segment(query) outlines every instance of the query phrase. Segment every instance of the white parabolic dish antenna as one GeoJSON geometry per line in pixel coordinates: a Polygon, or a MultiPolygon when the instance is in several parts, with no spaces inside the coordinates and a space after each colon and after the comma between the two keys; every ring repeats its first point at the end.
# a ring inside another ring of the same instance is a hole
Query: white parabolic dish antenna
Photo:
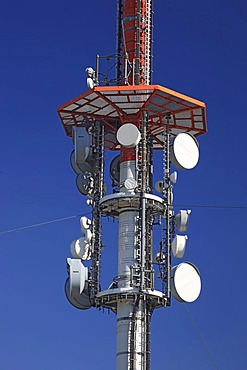
{"type": "Polygon", "coordinates": [[[199,149],[197,141],[193,136],[187,133],[181,133],[176,136],[171,146],[171,160],[174,166],[179,169],[190,169],[194,168],[197,164],[199,159],[199,149]]]}
{"type": "Polygon", "coordinates": [[[125,147],[131,148],[129,147],[135,147],[139,142],[141,138],[141,136],[140,132],[137,127],[133,124],[129,123],[125,124],[124,124],[118,129],[117,134],[117,139],[119,143],[125,147]]]}
{"type": "Polygon", "coordinates": [[[78,239],[73,241],[70,248],[72,256],[75,258],[79,258],[83,260],[90,260],[91,258],[91,250],[89,240],[84,237],[82,237],[78,239]]]}
{"type": "Polygon", "coordinates": [[[177,300],[181,302],[191,302],[195,301],[198,297],[201,291],[201,281],[199,272],[197,268],[192,264],[188,262],[184,262],[174,267],[171,270],[171,290],[173,297],[177,300]]]}
{"type": "Polygon", "coordinates": [[[69,277],[66,281],[65,286],[65,294],[69,302],[75,307],[79,309],[89,309],[91,306],[91,304],[88,290],[86,289],[77,297],[71,297],[69,289],[70,282],[69,281],[69,277]]]}
{"type": "Polygon", "coordinates": [[[75,156],[75,150],[74,150],[71,152],[70,161],[71,166],[75,173],[79,175],[80,174],[83,172],[89,172],[93,173],[94,170],[93,169],[88,162],[80,163],[76,163],[75,156]]]}

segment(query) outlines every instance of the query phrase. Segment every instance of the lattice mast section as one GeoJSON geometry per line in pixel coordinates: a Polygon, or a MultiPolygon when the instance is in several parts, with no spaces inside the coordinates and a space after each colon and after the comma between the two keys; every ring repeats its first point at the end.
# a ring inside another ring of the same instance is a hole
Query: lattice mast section
{"type": "Polygon", "coordinates": [[[152,47],[153,13],[152,0],[118,0],[117,23],[117,48],[118,62],[117,69],[118,81],[122,81],[124,84],[135,85],[147,85],[151,84],[152,72],[152,47]]]}

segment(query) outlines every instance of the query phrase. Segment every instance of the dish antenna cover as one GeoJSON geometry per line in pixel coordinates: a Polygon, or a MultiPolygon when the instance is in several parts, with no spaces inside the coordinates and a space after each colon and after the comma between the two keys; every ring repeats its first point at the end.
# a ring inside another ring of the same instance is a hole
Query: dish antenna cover
{"type": "Polygon", "coordinates": [[[185,133],[180,133],[175,137],[171,146],[171,160],[174,166],[179,169],[190,169],[194,168],[197,164],[199,159],[199,149],[197,140],[191,134],[185,133]]]}
{"type": "Polygon", "coordinates": [[[176,235],[172,242],[172,244],[171,246],[173,254],[175,258],[181,258],[184,256],[186,245],[186,240],[188,239],[187,235],[183,236],[184,235],[176,235]]]}
{"type": "Polygon", "coordinates": [[[188,227],[189,217],[191,210],[180,210],[178,214],[175,217],[174,221],[176,226],[180,233],[181,232],[186,232],[188,227]]]}
{"type": "Polygon", "coordinates": [[[141,138],[141,136],[140,132],[137,127],[133,124],[129,123],[125,124],[124,124],[118,129],[117,134],[117,139],[119,143],[123,146],[128,148],[133,147],[135,147],[139,142],[141,138]]]}
{"type": "Polygon", "coordinates": [[[192,302],[196,300],[200,294],[201,290],[201,280],[199,272],[195,265],[189,262],[185,262],[175,266],[171,270],[171,291],[173,296],[177,301],[182,302],[192,302]]]}

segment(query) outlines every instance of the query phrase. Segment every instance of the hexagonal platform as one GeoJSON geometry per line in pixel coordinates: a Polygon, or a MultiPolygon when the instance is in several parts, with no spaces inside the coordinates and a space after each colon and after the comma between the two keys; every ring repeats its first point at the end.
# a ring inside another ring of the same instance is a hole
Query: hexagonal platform
{"type": "Polygon", "coordinates": [[[206,108],[205,103],[192,98],[159,85],[139,85],[137,86],[117,86],[95,87],[58,108],[58,113],[68,136],[72,136],[72,126],[82,126],[89,127],[93,121],[101,121],[105,127],[105,147],[112,150],[119,149],[119,145],[116,138],[116,130],[124,123],[130,122],[139,126],[143,110],[148,111],[149,117],[148,126],[149,134],[153,139],[155,149],[163,148],[163,132],[167,123],[166,114],[171,112],[171,118],[169,123],[172,135],[176,135],[181,132],[187,132],[197,136],[207,132],[206,119],[206,108]]]}

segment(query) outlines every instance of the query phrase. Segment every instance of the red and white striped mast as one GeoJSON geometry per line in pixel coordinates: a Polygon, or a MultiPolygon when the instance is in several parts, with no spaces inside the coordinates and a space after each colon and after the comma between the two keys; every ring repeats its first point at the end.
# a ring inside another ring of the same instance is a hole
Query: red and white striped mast
{"type": "Polygon", "coordinates": [[[58,111],[67,135],[72,136],[75,148],[71,156],[71,164],[77,175],[77,187],[82,194],[88,196],[88,204],[92,206],[92,221],[82,216],[81,227],[83,236],[72,243],[71,250],[73,258],[67,258],[68,278],[66,282],[66,295],[71,304],[80,309],[86,309],[92,307],[107,307],[117,314],[117,349],[116,354],[117,370],[150,370],[150,322],[153,311],[158,308],[170,306],[171,291],[177,300],[190,302],[196,299],[200,292],[200,276],[195,266],[189,263],[183,263],[171,268],[171,250],[175,258],[183,257],[187,235],[175,235],[175,229],[185,234],[187,227],[189,210],[181,210],[175,218],[172,202],[172,182],[176,183],[176,172],[170,173],[171,161],[178,169],[189,169],[194,167],[198,160],[198,143],[194,137],[206,132],[205,103],[158,85],[152,85],[152,34],[153,0],[118,0],[117,39],[117,55],[104,57],[97,56],[96,71],[91,68],[86,68],[88,91],[61,106],[58,111]],[[118,219],[118,275],[108,289],[101,290],[100,276],[102,245],[102,229],[101,218],[106,215],[118,219]],[[163,151],[163,167],[162,180],[155,185],[158,195],[153,194],[153,152],[156,148],[163,151]],[[106,195],[104,189],[105,175],[105,150],[119,151],[120,155],[116,156],[109,167],[113,185],[113,193],[106,195]],[[103,75],[100,70],[102,59],[115,61],[117,76],[113,79],[109,77],[110,67],[103,75]],[[160,245],[158,254],[153,255],[153,224],[160,224],[160,245]],[[157,265],[161,282],[161,289],[156,291],[154,274],[157,265]]]}
{"type": "MultiPolygon", "coordinates": [[[[120,153],[120,184],[124,184],[119,190],[127,196],[134,193],[138,182],[136,165],[138,161],[137,155],[141,156],[142,176],[139,186],[139,207],[133,211],[133,207],[127,207],[119,213],[118,265],[118,274],[119,280],[118,287],[129,293],[133,292],[134,299],[119,300],[117,307],[117,348],[116,361],[118,370],[146,370],[150,368],[150,327],[151,309],[148,296],[145,292],[147,288],[145,272],[146,257],[146,200],[145,196],[148,187],[147,178],[147,150],[146,146],[148,117],[145,109],[142,113],[142,120],[131,123],[136,125],[136,138],[138,142],[138,135],[141,125],[142,141],[141,150],[136,150],[137,142],[131,143],[126,146],[121,144],[120,153]],[[134,186],[128,189],[131,178],[134,186]],[[138,233],[141,239],[138,240],[138,233]]],[[[133,1],[132,0],[119,1],[120,14],[118,22],[118,37],[122,39],[121,43],[122,67],[122,78],[123,84],[134,85],[149,85],[151,81],[152,33],[152,1],[142,0],[133,1]]],[[[123,130],[123,139],[128,140],[128,129],[124,129],[126,124],[131,128],[127,120],[118,132],[119,137],[123,130]]]]}

